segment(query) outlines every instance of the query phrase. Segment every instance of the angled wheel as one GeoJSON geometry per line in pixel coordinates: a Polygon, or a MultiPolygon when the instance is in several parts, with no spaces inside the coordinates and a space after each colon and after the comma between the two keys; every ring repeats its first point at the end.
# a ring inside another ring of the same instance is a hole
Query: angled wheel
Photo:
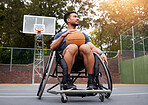
{"type": "MultiPolygon", "coordinates": [[[[106,64],[106,63],[103,62],[99,54],[98,54],[94,52],[94,54],[98,57],[99,65],[99,75],[96,81],[97,81],[98,85],[99,88],[103,90],[111,90],[112,92],[112,80],[111,75],[109,69],[106,64]]],[[[111,94],[112,93],[106,93],[104,94],[105,98],[109,98],[111,94]]]]}
{"type": "Polygon", "coordinates": [[[101,102],[104,102],[104,95],[100,93],[99,96],[100,101],[101,99],[101,102]]]}
{"type": "Polygon", "coordinates": [[[61,94],[61,99],[62,103],[66,103],[68,101],[68,97],[64,94],[61,94]]]}
{"type": "Polygon", "coordinates": [[[49,77],[50,71],[53,61],[55,53],[56,52],[52,52],[49,57],[48,61],[46,65],[46,67],[44,71],[42,79],[40,83],[39,88],[37,93],[38,99],[41,99],[43,93],[48,79],[49,77]]]}

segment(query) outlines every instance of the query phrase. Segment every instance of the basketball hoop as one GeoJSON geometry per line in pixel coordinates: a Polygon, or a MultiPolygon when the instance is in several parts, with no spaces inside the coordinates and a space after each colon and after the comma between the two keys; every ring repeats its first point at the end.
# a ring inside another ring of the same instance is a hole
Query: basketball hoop
{"type": "Polygon", "coordinates": [[[44,31],[44,28],[42,27],[36,27],[35,30],[38,31],[44,31]]]}
{"type": "Polygon", "coordinates": [[[37,34],[38,30],[39,32],[40,30],[41,34],[48,35],[55,35],[55,31],[56,19],[55,17],[38,16],[30,15],[24,15],[23,24],[23,33],[33,34],[37,34]],[[36,28],[37,27],[39,28],[36,28]]]}
{"type": "Polygon", "coordinates": [[[55,35],[55,31],[56,19],[55,17],[50,17],[40,16],[28,15],[24,15],[23,24],[23,33],[31,34],[35,34],[34,40],[35,38],[34,50],[34,54],[33,71],[32,82],[33,84],[36,83],[36,76],[41,76],[42,70],[44,73],[44,44],[43,35],[55,35]]]}
{"type": "Polygon", "coordinates": [[[42,31],[42,35],[45,31],[45,25],[43,24],[36,24],[35,23],[34,28],[35,33],[40,34],[41,34],[42,31]]]}
{"type": "Polygon", "coordinates": [[[44,28],[42,27],[36,27],[35,30],[37,33],[37,34],[41,34],[42,31],[44,31],[44,28]]]}

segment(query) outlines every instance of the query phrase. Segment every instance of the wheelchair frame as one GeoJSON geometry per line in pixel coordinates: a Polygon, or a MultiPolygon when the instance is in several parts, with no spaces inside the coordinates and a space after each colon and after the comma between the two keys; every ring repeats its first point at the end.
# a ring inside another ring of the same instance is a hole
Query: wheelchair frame
{"type": "MultiPolygon", "coordinates": [[[[60,78],[64,77],[63,76],[59,76],[58,74],[63,72],[59,72],[58,69],[59,64],[60,63],[56,62],[56,66],[54,71],[51,75],[50,71],[53,63],[53,61],[55,57],[56,51],[50,53],[49,58],[44,71],[42,79],[40,83],[39,88],[37,93],[38,99],[41,99],[42,96],[48,79],[50,76],[54,78],[56,78],[58,79],[58,83],[54,85],[47,90],[48,93],[57,94],[61,94],[61,100],[64,104],[65,103],[68,101],[68,96],[78,96],[82,97],[89,96],[94,96],[98,94],[99,94],[99,98],[101,101],[102,102],[104,101],[104,97],[107,98],[109,98],[112,92],[112,80],[111,75],[109,69],[106,64],[106,63],[103,62],[99,54],[98,54],[94,52],[94,56],[95,55],[98,57],[99,61],[102,66],[102,70],[104,71],[99,72],[99,76],[97,77],[96,78],[96,82],[99,89],[93,90],[83,90],[85,89],[78,90],[80,89],[76,90],[63,90],[62,88],[62,84],[60,78]],[[100,80],[102,79],[100,79],[102,76],[102,72],[104,76],[105,74],[105,78],[107,79],[103,80],[103,83],[105,80],[105,85],[100,83],[101,82],[100,80]],[[59,85],[60,85],[60,91],[56,91],[52,90],[54,88],[59,85]]],[[[73,83],[79,78],[85,78],[89,77],[87,75],[86,69],[85,71],[71,72],[73,73],[77,73],[77,75],[75,76],[70,76],[72,77],[72,81],[73,83]],[[81,75],[81,74],[86,74],[82,76],[81,75]]]]}

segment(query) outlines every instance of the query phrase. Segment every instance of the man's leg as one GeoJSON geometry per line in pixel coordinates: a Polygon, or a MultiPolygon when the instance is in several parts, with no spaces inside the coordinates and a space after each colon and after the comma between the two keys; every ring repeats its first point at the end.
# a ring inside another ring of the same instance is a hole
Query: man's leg
{"type": "Polygon", "coordinates": [[[68,68],[68,74],[72,73],[71,72],[72,67],[74,63],[76,55],[78,54],[78,49],[77,45],[73,44],[70,44],[70,45],[66,47],[66,48],[63,52],[64,59],[67,64],[68,68]]]}
{"type": "Polygon", "coordinates": [[[64,86],[62,87],[65,89],[76,88],[75,84],[74,86],[70,79],[70,75],[73,64],[74,64],[75,58],[78,53],[78,49],[77,45],[73,44],[70,44],[70,46],[69,44],[63,52],[64,59],[67,65],[68,70],[66,75],[66,72],[65,75],[63,75],[64,86]]]}
{"type": "Polygon", "coordinates": [[[80,46],[79,50],[80,56],[84,57],[83,58],[85,67],[88,72],[88,89],[95,89],[96,87],[95,83],[94,82],[94,65],[95,61],[94,56],[92,50],[91,50],[89,45],[85,44],[84,44],[80,46]]]}

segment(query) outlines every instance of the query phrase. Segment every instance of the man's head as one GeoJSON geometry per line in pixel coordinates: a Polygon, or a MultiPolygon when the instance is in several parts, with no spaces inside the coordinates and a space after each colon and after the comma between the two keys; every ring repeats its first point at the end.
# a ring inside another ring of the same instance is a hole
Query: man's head
{"type": "Polygon", "coordinates": [[[74,26],[78,26],[79,24],[79,19],[77,13],[74,11],[70,11],[72,12],[68,12],[64,15],[64,19],[65,23],[69,24],[69,23],[74,26]]]}

